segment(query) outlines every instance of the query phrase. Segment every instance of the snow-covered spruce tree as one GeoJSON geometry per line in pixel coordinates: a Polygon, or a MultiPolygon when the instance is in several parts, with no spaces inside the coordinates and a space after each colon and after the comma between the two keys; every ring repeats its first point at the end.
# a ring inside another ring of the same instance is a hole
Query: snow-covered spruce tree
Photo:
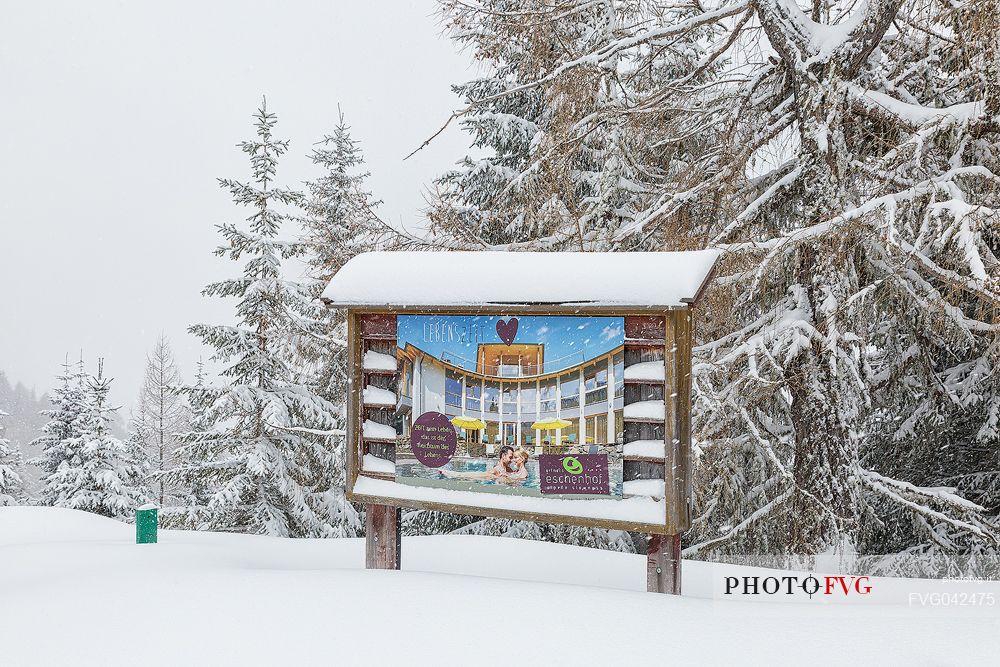
{"type": "MultiPolygon", "coordinates": [[[[731,553],[810,554],[841,547],[869,552],[996,554],[997,421],[997,150],[996,13],[992,0],[944,6],[924,1],[876,0],[861,5],[818,1],[802,9],[791,0],[733,0],[709,6],[636,7],[642,16],[614,30],[613,40],[594,50],[566,49],[556,67],[528,75],[520,85],[473,103],[469,113],[548,88],[576,72],[628,63],[630,72],[650,72],[649,77],[618,76],[633,86],[622,99],[626,116],[657,117],[648,145],[677,160],[650,167],[648,152],[623,157],[653,180],[647,206],[616,233],[624,248],[656,238],[665,249],[712,243],[729,249],[720,280],[701,318],[695,373],[697,434],[699,446],[698,512],[689,555],[731,553]],[[693,67],[679,68],[655,60],[676,46],[687,50],[693,67]]],[[[501,20],[528,22],[541,20],[532,12],[510,11],[501,20]]]]}
{"type": "Polygon", "coordinates": [[[179,453],[185,463],[164,476],[167,482],[191,489],[197,486],[212,492],[206,506],[193,514],[204,516],[202,527],[281,536],[323,536],[335,534],[324,501],[322,483],[330,456],[324,440],[311,437],[312,432],[329,430],[336,420],[336,407],[318,395],[291,365],[297,342],[315,323],[312,295],[302,284],[282,278],[280,262],[300,252],[301,246],[278,239],[289,210],[301,204],[302,194],[274,186],[277,161],[287,150],[289,142],[272,137],[277,116],[267,110],[265,101],[254,116],[257,137],[240,145],[251,161],[252,181],[219,180],[238,205],[252,209],[244,229],[231,223],[218,227],[225,242],[215,253],[242,264],[241,276],[208,285],[203,294],[237,299],[237,326],[196,324],[189,329],[215,350],[212,359],[223,366],[221,384],[185,389],[193,406],[200,411],[200,428],[187,434],[179,453]]]}
{"type": "MultiPolygon", "coordinates": [[[[377,216],[375,210],[379,204],[365,186],[369,172],[363,171],[364,157],[358,142],[351,137],[350,129],[341,113],[332,135],[327,135],[318,143],[309,156],[314,165],[322,169],[322,175],[307,183],[307,195],[303,205],[304,214],[300,219],[304,233],[302,238],[308,270],[307,290],[317,300],[334,274],[352,257],[362,252],[379,249],[392,232],[377,216]]],[[[326,471],[318,487],[326,489],[324,500],[325,512],[339,537],[355,537],[361,529],[361,518],[354,506],[347,502],[344,492],[346,399],[347,395],[346,350],[346,320],[341,312],[327,309],[314,300],[313,321],[307,333],[297,339],[298,356],[302,363],[302,375],[317,387],[317,393],[336,407],[331,435],[315,434],[304,436],[319,439],[331,458],[319,469],[326,471]]]]}
{"type": "Polygon", "coordinates": [[[302,241],[307,247],[307,260],[311,275],[317,282],[325,285],[340,268],[353,256],[378,247],[390,231],[374,212],[381,202],[375,199],[365,184],[371,173],[364,171],[365,159],[358,142],[352,138],[350,127],[340,113],[332,135],[325,135],[315,146],[309,157],[314,165],[323,171],[321,176],[306,183],[307,195],[303,205],[305,215],[300,219],[305,232],[302,241]]]}
{"type": "Polygon", "coordinates": [[[67,356],[62,365],[62,371],[57,377],[58,384],[53,388],[50,395],[51,408],[40,413],[49,420],[42,428],[42,435],[32,441],[31,447],[41,449],[41,454],[30,462],[40,469],[42,486],[39,502],[44,505],[55,505],[58,497],[48,479],[64,464],[72,460],[77,455],[69,443],[76,440],[80,434],[78,419],[83,411],[85,403],[85,375],[82,358],[77,364],[70,364],[67,356]]]}
{"type": "Polygon", "coordinates": [[[8,417],[7,413],[0,410],[0,507],[18,504],[22,501],[23,491],[23,483],[18,471],[23,463],[23,458],[19,450],[13,448],[9,440],[4,437],[5,428],[3,422],[3,418],[8,417]]]}
{"type": "Polygon", "coordinates": [[[449,0],[441,3],[443,17],[455,41],[467,48],[487,70],[487,76],[452,87],[469,105],[460,122],[484,157],[463,157],[457,168],[436,180],[437,192],[429,212],[431,235],[436,245],[466,249],[555,250],[606,250],[618,247],[617,230],[635,217],[646,192],[629,157],[630,134],[623,116],[607,113],[622,107],[624,90],[615,65],[577,68],[571,75],[551,79],[545,85],[525,87],[526,83],[557,70],[565,53],[601,49],[609,43],[621,23],[628,23],[635,14],[629,3],[595,2],[546,3],[497,0],[473,5],[449,0]]]}
{"type": "Polygon", "coordinates": [[[160,475],[175,464],[175,452],[179,445],[179,434],[188,431],[190,414],[186,401],[179,391],[182,380],[168,339],[161,332],[148,355],[137,408],[133,415],[130,435],[147,453],[152,469],[151,495],[160,506],[175,504],[174,492],[160,475]]]}
{"type": "Polygon", "coordinates": [[[97,376],[89,376],[84,387],[82,409],[75,422],[78,434],[69,438],[64,444],[73,454],[72,458],[62,461],[54,472],[46,478],[47,489],[55,499],[54,505],[91,512],[114,518],[131,518],[136,508],[148,501],[144,480],[148,472],[148,461],[144,460],[144,452],[123,442],[112,434],[111,427],[117,408],[109,404],[108,397],[112,380],[103,376],[103,361],[99,361],[97,376]]]}

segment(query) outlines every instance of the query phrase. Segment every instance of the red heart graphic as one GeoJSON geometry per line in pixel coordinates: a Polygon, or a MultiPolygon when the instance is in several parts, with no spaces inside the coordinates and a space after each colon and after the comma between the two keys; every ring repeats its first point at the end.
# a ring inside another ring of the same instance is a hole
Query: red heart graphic
{"type": "Polygon", "coordinates": [[[518,327],[518,318],[510,318],[506,323],[502,320],[498,320],[496,324],[496,331],[501,340],[509,347],[513,342],[517,333],[518,327]]]}

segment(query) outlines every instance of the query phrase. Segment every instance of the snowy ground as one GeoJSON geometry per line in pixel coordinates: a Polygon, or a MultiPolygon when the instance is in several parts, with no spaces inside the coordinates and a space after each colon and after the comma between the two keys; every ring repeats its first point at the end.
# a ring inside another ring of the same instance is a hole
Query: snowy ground
{"type": "Polygon", "coordinates": [[[872,579],[868,596],[760,596],[735,599],[723,597],[726,576],[782,575],[776,571],[684,562],[685,598],[646,594],[643,557],[527,541],[461,536],[411,538],[403,541],[404,572],[364,571],[362,540],[290,540],[212,533],[162,531],[159,545],[134,545],[134,527],[80,512],[47,508],[4,508],[0,510],[0,665],[15,665],[440,664],[666,665],[671,664],[996,664],[1000,657],[1000,608],[985,603],[987,593],[1000,605],[1000,582],[958,584],[924,580],[872,579]],[[983,605],[944,606],[940,593],[982,593],[983,605]]]}

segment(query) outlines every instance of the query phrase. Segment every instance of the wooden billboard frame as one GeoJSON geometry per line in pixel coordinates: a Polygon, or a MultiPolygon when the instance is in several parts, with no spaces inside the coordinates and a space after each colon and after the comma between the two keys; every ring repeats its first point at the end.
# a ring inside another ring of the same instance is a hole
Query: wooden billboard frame
{"type": "Polygon", "coordinates": [[[680,307],[619,307],[536,303],[438,307],[428,306],[396,307],[346,306],[348,359],[347,500],[367,506],[368,568],[398,569],[400,565],[400,509],[404,508],[628,531],[649,534],[648,546],[647,589],[654,592],[680,593],[680,534],[690,527],[692,474],[691,441],[691,329],[694,303],[694,299],[680,307]],[[360,420],[364,415],[361,318],[367,316],[397,316],[403,314],[438,315],[566,316],[663,317],[664,401],[664,458],[625,457],[625,461],[663,465],[665,514],[663,524],[589,518],[569,515],[543,514],[479,506],[397,498],[358,493],[354,490],[359,476],[388,480],[394,477],[364,471],[361,464],[365,445],[360,420]]]}

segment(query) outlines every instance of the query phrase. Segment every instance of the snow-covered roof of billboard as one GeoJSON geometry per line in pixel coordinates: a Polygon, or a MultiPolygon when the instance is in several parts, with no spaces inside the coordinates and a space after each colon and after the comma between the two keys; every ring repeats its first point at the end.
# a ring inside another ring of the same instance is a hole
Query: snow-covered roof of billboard
{"type": "Polygon", "coordinates": [[[585,253],[581,252],[374,252],[358,255],[346,263],[326,287],[322,297],[329,305],[343,307],[423,306],[479,306],[525,304],[541,304],[553,306],[667,308],[684,307],[698,297],[720,254],[717,250],[678,252],[585,253]]]}

